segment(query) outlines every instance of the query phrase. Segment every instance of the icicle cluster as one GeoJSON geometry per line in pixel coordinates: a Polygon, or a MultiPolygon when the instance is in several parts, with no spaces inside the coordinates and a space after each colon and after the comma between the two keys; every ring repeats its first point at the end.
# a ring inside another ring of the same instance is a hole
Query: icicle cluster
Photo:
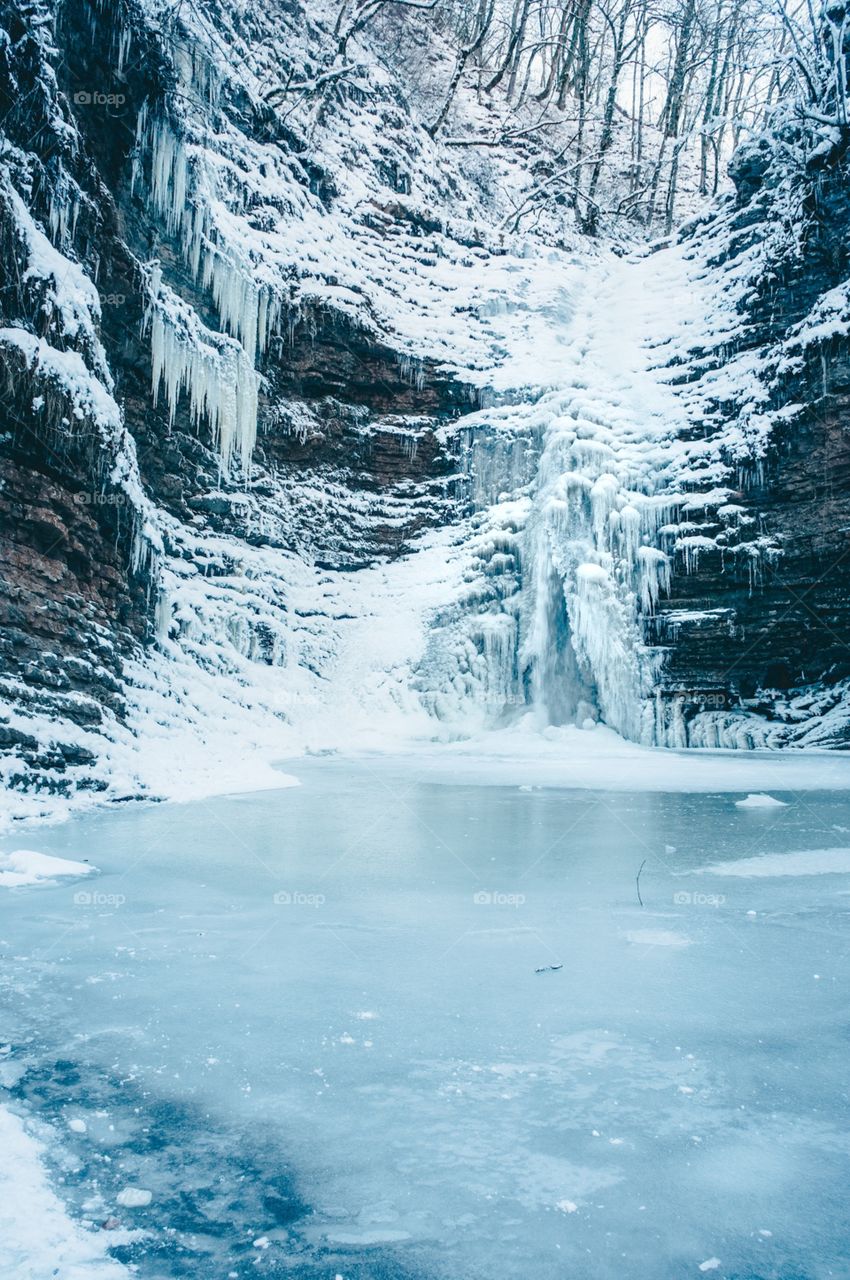
{"type": "Polygon", "coordinates": [[[151,300],[147,318],[150,329],[152,353],[152,389],[154,406],[163,388],[168,407],[170,425],[174,422],[181,391],[188,393],[193,426],[205,418],[212,429],[224,469],[228,467],[234,453],[238,454],[243,470],[249,471],[256,435],[257,407],[260,378],[239,342],[223,334],[215,333],[203,326],[193,309],[162,282],[159,266],[151,270],[150,289],[151,300]]]}
{"type": "Polygon", "coordinates": [[[280,301],[268,286],[258,284],[254,278],[255,265],[240,256],[233,246],[217,243],[217,233],[212,221],[211,204],[217,197],[217,176],[212,167],[209,153],[205,148],[188,146],[166,120],[149,121],[147,107],[142,108],[137,129],[137,157],[134,183],[138,182],[141,158],[150,155],[150,193],[154,208],[163,219],[169,233],[179,240],[186,261],[197,281],[211,293],[224,329],[241,342],[252,361],[264,353],[280,318],[280,301]]]}
{"type": "MultiPolygon", "coordinates": [[[[280,320],[281,298],[268,284],[257,281],[257,266],[242,244],[222,231],[232,213],[241,214],[245,198],[236,170],[208,148],[189,142],[166,117],[154,118],[145,103],[138,116],[133,186],[142,185],[147,164],[150,202],[169,232],[179,243],[185,260],[199,286],[211,295],[223,332],[217,335],[202,323],[192,309],[162,284],[160,271],[151,272],[152,299],[148,319],[152,344],[154,397],[164,387],[172,423],[181,391],[187,391],[193,423],[206,419],[217,441],[224,468],[237,453],[244,471],[248,468],[256,438],[259,376],[255,368],[280,320]]],[[[214,107],[220,90],[216,70],[197,44],[190,47],[177,43],[171,52],[184,97],[214,107]]]]}

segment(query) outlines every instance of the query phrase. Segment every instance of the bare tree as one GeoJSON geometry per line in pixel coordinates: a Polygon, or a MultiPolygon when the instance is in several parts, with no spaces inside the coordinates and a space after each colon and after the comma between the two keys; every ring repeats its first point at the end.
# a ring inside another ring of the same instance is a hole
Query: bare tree
{"type": "Polygon", "coordinates": [[[442,58],[447,45],[454,60],[438,98],[429,84],[422,95],[424,126],[430,136],[456,147],[520,148],[526,158],[534,150],[527,187],[519,193],[508,225],[524,223],[533,209],[568,202],[583,230],[596,231],[602,218],[638,220],[651,230],[672,230],[685,185],[691,199],[717,193],[727,157],[747,131],[763,128],[767,112],[793,88],[809,131],[847,127],[850,31],[849,0],[826,0],[823,10],[814,11],[815,0],[342,0],[326,61],[309,75],[293,76],[268,92],[270,106],[318,101],[314,118],[321,118],[332,101],[348,94],[362,43],[372,38],[377,25],[383,35],[414,23],[420,39],[439,38],[442,58]],[[450,126],[471,118],[460,103],[472,95],[492,111],[493,126],[477,134],[450,126]]]}

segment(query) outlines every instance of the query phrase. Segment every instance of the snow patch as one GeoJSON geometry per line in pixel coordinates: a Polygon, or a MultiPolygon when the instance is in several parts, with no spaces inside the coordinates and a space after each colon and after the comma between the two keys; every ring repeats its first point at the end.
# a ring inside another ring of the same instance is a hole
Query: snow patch
{"type": "Polygon", "coordinates": [[[96,872],[97,868],[89,864],[44,854],[36,851],[20,849],[7,853],[0,852],[0,887],[10,888],[31,885],[54,883],[57,878],[73,876],[84,876],[96,872]]]}
{"type": "Polygon", "coordinates": [[[759,809],[783,807],[787,807],[786,803],[767,794],[763,793],[750,793],[743,799],[735,801],[736,808],[755,809],[759,809]]]}
{"type": "Polygon", "coordinates": [[[802,876],[829,874],[850,874],[850,848],[835,848],[766,854],[724,863],[715,863],[700,869],[700,873],[726,876],[753,877],[802,876]]]}
{"type": "Polygon", "coordinates": [[[0,1273],[11,1280],[36,1280],[61,1275],[62,1280],[127,1280],[130,1272],[107,1256],[107,1245],[126,1243],[130,1237],[126,1232],[110,1232],[108,1238],[85,1229],[71,1218],[51,1188],[42,1162],[45,1146],[27,1131],[22,1119],[0,1106],[0,1273]]]}

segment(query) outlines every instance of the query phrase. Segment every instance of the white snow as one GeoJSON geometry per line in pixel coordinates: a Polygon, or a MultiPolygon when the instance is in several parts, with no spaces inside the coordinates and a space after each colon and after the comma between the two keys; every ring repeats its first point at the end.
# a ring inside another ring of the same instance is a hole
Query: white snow
{"type": "Polygon", "coordinates": [[[750,793],[743,799],[735,801],[736,808],[757,809],[768,809],[787,806],[785,802],[764,793],[750,793]]]}
{"type": "MultiPolygon", "coordinates": [[[[628,742],[609,729],[600,726],[592,736],[575,726],[551,727],[540,732],[529,715],[517,727],[475,734],[465,741],[398,743],[392,756],[378,751],[364,755],[354,750],[352,758],[362,758],[385,777],[409,767],[442,783],[580,788],[616,791],[683,792],[739,792],[742,781],[798,792],[818,790],[842,790],[850,787],[850,760],[838,753],[812,751],[798,752],[675,751],[644,747],[628,742]]],[[[297,761],[287,765],[297,771],[297,761]]]]}
{"type": "Polygon", "coordinates": [[[48,1277],[59,1277],[63,1280],[127,1280],[130,1272],[107,1256],[107,1245],[126,1243],[129,1238],[126,1232],[95,1232],[70,1219],[50,1185],[42,1161],[44,1143],[28,1131],[21,1119],[4,1107],[0,1107],[0,1273],[8,1280],[44,1280],[48,1277]]]}
{"type": "Polygon", "coordinates": [[[0,850],[0,887],[15,888],[28,885],[51,884],[58,878],[72,876],[76,877],[83,876],[96,872],[97,868],[89,864],[25,849],[20,849],[5,853],[0,850]]]}
{"type": "MultiPolygon", "coordinates": [[[[98,290],[80,265],[70,260],[57,250],[39,227],[6,175],[1,173],[0,188],[10,204],[17,231],[24,243],[27,260],[23,280],[47,285],[45,311],[54,313],[63,338],[81,343],[93,363],[97,377],[103,383],[106,393],[112,392],[111,381],[106,358],[96,327],[101,311],[98,290]]],[[[54,350],[54,355],[70,354],[54,350]]]]}
{"type": "Polygon", "coordinates": [[[833,874],[850,874],[850,849],[845,848],[807,850],[782,853],[769,853],[748,858],[713,864],[701,869],[704,873],[724,876],[751,877],[804,876],[833,874]]]}

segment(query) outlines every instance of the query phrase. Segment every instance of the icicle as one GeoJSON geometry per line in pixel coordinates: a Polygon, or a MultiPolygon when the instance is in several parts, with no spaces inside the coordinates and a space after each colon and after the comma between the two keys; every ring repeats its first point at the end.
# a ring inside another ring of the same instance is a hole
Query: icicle
{"type": "Polygon", "coordinates": [[[638,554],[640,544],[641,514],[633,505],[626,504],[618,514],[620,527],[622,552],[625,560],[633,564],[638,554]]]}
{"type": "Polygon", "coordinates": [[[119,77],[122,75],[131,46],[132,42],[132,29],[128,24],[121,27],[117,50],[116,67],[117,73],[119,77]]]}
{"type": "Polygon", "coordinates": [[[161,644],[168,640],[169,636],[172,617],[172,607],[170,594],[163,586],[158,593],[155,612],[155,633],[157,641],[161,644]]]}
{"type": "Polygon", "coordinates": [[[157,405],[160,389],[164,390],[170,425],[174,423],[181,390],[188,393],[192,424],[196,427],[203,418],[208,422],[217,445],[223,468],[228,469],[234,452],[239,454],[243,471],[248,473],[255,442],[259,377],[239,343],[224,335],[214,333],[205,327],[191,308],[162,283],[160,268],[151,271],[151,303],[147,318],[151,334],[153,404],[157,405]]]}
{"type": "Polygon", "coordinates": [[[647,614],[652,614],[662,591],[669,592],[671,577],[670,561],[664,552],[655,548],[643,546],[637,550],[637,559],[639,570],[640,594],[642,610],[647,614]]]}
{"type": "Polygon", "coordinates": [[[484,691],[484,702],[499,712],[512,701],[516,685],[517,641],[517,620],[507,613],[491,613],[481,616],[472,633],[472,638],[481,649],[484,662],[481,680],[484,691]]]}
{"type": "Polygon", "coordinates": [[[238,259],[231,248],[215,243],[209,207],[216,190],[216,176],[205,167],[202,176],[193,177],[193,167],[206,166],[203,149],[190,150],[166,120],[158,120],[151,125],[146,104],[140,112],[137,127],[137,148],[134,162],[133,185],[138,183],[145,153],[150,155],[150,192],[154,207],[164,220],[168,232],[180,241],[184,258],[196,279],[211,293],[223,328],[240,341],[252,362],[264,353],[281,319],[281,300],[269,287],[254,281],[254,265],[249,261],[238,259]]]}
{"type": "Polygon", "coordinates": [[[684,571],[688,575],[698,572],[701,552],[718,550],[716,542],[712,539],[702,535],[690,535],[683,538],[678,539],[676,543],[676,550],[682,554],[684,571]]]}
{"type": "Polygon", "coordinates": [[[593,530],[597,547],[601,549],[606,545],[606,533],[609,526],[609,516],[615,505],[620,488],[620,484],[615,476],[609,473],[603,473],[593,484],[590,491],[593,530]]]}
{"type": "Polygon", "coordinates": [[[148,141],[148,119],[149,111],[147,99],[140,108],[136,124],[136,132],[131,171],[131,182],[130,186],[131,194],[134,194],[143,177],[143,160],[148,141]]]}
{"type": "Polygon", "coordinates": [[[402,378],[418,390],[423,388],[425,380],[425,373],[423,363],[420,358],[407,354],[401,354],[397,358],[402,378]]]}

